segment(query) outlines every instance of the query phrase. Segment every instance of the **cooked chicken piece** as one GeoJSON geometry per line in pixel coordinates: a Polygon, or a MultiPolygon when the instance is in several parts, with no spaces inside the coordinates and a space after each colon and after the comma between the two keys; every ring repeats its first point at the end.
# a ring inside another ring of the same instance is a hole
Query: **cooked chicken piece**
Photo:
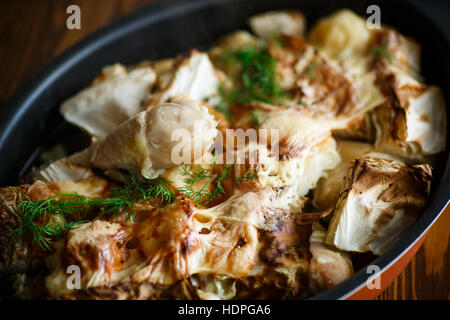
{"type": "Polygon", "coordinates": [[[284,11],[272,11],[253,16],[249,20],[249,24],[253,32],[261,38],[270,39],[281,34],[297,36],[302,36],[305,29],[305,19],[302,13],[294,10],[286,10],[284,11]]]}
{"type": "Polygon", "coordinates": [[[202,101],[216,94],[219,83],[219,79],[218,74],[214,68],[206,53],[201,53],[193,49],[190,56],[180,61],[168,82],[167,78],[162,81],[168,84],[160,91],[157,91],[152,97],[149,107],[165,102],[172,101],[181,97],[198,101],[202,101]]]}
{"type": "Polygon", "coordinates": [[[209,151],[217,134],[216,123],[213,118],[208,112],[207,108],[193,101],[179,101],[175,103],[164,103],[147,111],[140,112],[137,116],[125,122],[103,140],[83,151],[70,157],[69,161],[75,164],[103,169],[124,169],[132,173],[138,173],[149,179],[155,178],[165,169],[177,166],[183,163],[193,163],[209,151]]]}
{"type": "Polygon", "coordinates": [[[347,251],[366,252],[370,251],[379,256],[388,249],[416,219],[420,211],[426,203],[429,192],[431,177],[431,166],[425,165],[408,166],[401,162],[380,154],[370,154],[362,158],[355,160],[349,169],[343,189],[336,206],[335,212],[329,227],[327,238],[327,243],[347,251]]]}
{"type": "Polygon", "coordinates": [[[372,117],[376,132],[375,146],[379,150],[412,159],[423,161],[425,156],[436,154],[445,150],[446,140],[446,106],[443,94],[440,88],[435,86],[426,86],[418,82],[401,70],[392,65],[388,65],[383,69],[379,70],[379,76],[383,81],[383,90],[388,98],[388,102],[375,109],[372,113],[372,117]]]}
{"type": "Polygon", "coordinates": [[[92,86],[83,90],[76,95],[65,101],[61,106],[60,111],[66,120],[79,127],[85,130],[94,137],[98,139],[102,139],[112,132],[123,122],[135,116],[138,112],[142,110],[149,98],[150,94],[150,90],[156,79],[156,75],[151,67],[143,67],[127,70],[122,66],[118,64],[104,68],[101,76],[97,77],[92,86]]]}
{"type": "Polygon", "coordinates": [[[314,223],[313,230],[310,240],[310,249],[312,256],[309,271],[309,287],[312,293],[318,293],[334,286],[344,281],[352,276],[354,272],[350,255],[339,250],[327,244],[326,243],[327,230],[319,223],[314,223]]]}
{"type": "Polygon", "coordinates": [[[348,169],[354,159],[362,157],[370,151],[374,147],[367,143],[354,141],[342,140],[338,140],[338,145],[337,149],[342,160],[338,166],[328,171],[318,182],[314,192],[313,204],[318,208],[323,210],[334,207],[343,186],[348,169]]]}

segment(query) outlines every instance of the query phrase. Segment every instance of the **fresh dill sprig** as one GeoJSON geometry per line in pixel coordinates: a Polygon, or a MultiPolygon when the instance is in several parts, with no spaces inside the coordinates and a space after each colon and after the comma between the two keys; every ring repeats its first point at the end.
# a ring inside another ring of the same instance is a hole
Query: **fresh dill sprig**
{"type": "Polygon", "coordinates": [[[171,184],[171,182],[162,177],[158,177],[154,179],[142,179],[138,180],[135,175],[131,175],[130,181],[123,186],[114,189],[110,192],[111,198],[126,199],[132,202],[135,202],[140,199],[150,202],[156,202],[165,207],[171,205],[176,199],[176,195],[171,184]]]}
{"type": "Polygon", "coordinates": [[[51,245],[56,239],[61,237],[66,233],[88,221],[70,221],[75,215],[85,217],[88,210],[94,208],[98,208],[98,214],[103,216],[110,215],[112,219],[124,212],[126,221],[134,219],[133,204],[140,199],[150,202],[158,201],[164,207],[173,203],[176,199],[176,195],[171,186],[169,181],[161,177],[149,180],[145,179],[139,180],[132,174],[130,181],[123,186],[112,189],[109,194],[110,198],[104,199],[89,199],[83,195],[72,193],[66,193],[58,194],[46,200],[40,200],[36,201],[28,200],[24,200],[18,203],[17,210],[22,213],[23,219],[23,225],[13,230],[10,236],[10,241],[16,241],[29,233],[32,239],[32,243],[45,251],[51,251],[51,245]]]}
{"type": "Polygon", "coordinates": [[[67,220],[76,215],[85,216],[86,209],[96,206],[104,206],[105,209],[102,214],[110,213],[114,215],[118,214],[120,210],[125,209],[132,210],[131,205],[128,201],[121,199],[89,199],[86,197],[78,194],[62,193],[45,200],[31,201],[33,200],[24,200],[18,203],[17,210],[21,212],[23,217],[23,225],[13,230],[11,235],[11,239],[16,241],[20,238],[24,237],[26,233],[30,233],[32,238],[32,243],[45,251],[49,251],[54,239],[61,237],[70,230],[75,228],[80,224],[87,221],[71,221],[67,220]],[[64,198],[61,200],[56,200],[59,198],[64,198]]]}
{"type": "Polygon", "coordinates": [[[392,57],[390,53],[383,47],[382,46],[378,46],[372,50],[372,55],[375,57],[380,57],[384,58],[390,63],[392,63],[392,57]]]}
{"type": "Polygon", "coordinates": [[[266,119],[258,110],[252,110],[250,114],[251,116],[251,121],[257,129],[258,128],[259,128],[266,119]]]}
{"type": "Polygon", "coordinates": [[[235,61],[241,64],[241,75],[240,79],[243,86],[236,98],[237,102],[246,103],[253,101],[259,101],[269,103],[271,103],[273,99],[279,97],[281,93],[275,80],[276,76],[275,71],[275,60],[271,57],[269,55],[266,49],[261,49],[253,47],[247,48],[235,51],[233,55],[235,61]]]}
{"type": "Polygon", "coordinates": [[[174,203],[177,197],[172,187],[171,182],[161,177],[155,178],[157,179],[148,180],[144,183],[144,187],[146,191],[144,195],[143,200],[151,201],[153,200],[158,201],[161,206],[166,207],[174,203]]]}
{"type": "Polygon", "coordinates": [[[236,177],[235,180],[236,184],[239,184],[245,181],[250,181],[257,178],[257,171],[254,169],[250,167],[244,174],[244,175],[240,177],[236,177]]]}
{"type": "Polygon", "coordinates": [[[253,101],[257,101],[271,104],[275,103],[276,99],[282,96],[282,92],[279,87],[276,81],[276,74],[275,70],[276,62],[268,53],[267,48],[263,47],[250,47],[252,46],[228,52],[221,58],[239,66],[239,77],[235,81],[233,90],[225,90],[223,86],[219,86],[219,90],[222,100],[218,109],[224,109],[224,106],[229,106],[235,103],[247,104],[253,101]]]}
{"type": "Polygon", "coordinates": [[[308,67],[306,71],[306,73],[308,77],[313,78],[315,76],[316,70],[318,67],[319,66],[315,63],[311,63],[308,67]]]}
{"type": "Polygon", "coordinates": [[[214,199],[222,196],[225,192],[223,186],[223,182],[232,170],[231,164],[226,165],[224,169],[219,172],[214,173],[214,167],[217,160],[214,158],[209,168],[205,168],[199,167],[194,170],[186,166],[182,166],[182,175],[186,177],[184,180],[185,185],[178,190],[182,193],[181,194],[193,200],[196,206],[201,205],[206,205],[214,199]],[[194,190],[195,183],[207,179],[206,183],[198,190],[194,190]],[[208,190],[208,186],[213,183],[215,181],[215,186],[212,192],[208,190]]]}
{"type": "Polygon", "coordinates": [[[214,189],[210,197],[206,203],[206,204],[210,202],[211,200],[222,196],[225,192],[224,188],[223,187],[223,182],[228,176],[232,169],[231,164],[227,164],[220,172],[215,174],[216,178],[216,184],[214,189]]]}
{"type": "Polygon", "coordinates": [[[230,105],[229,101],[231,100],[227,92],[223,86],[224,85],[219,85],[218,90],[221,97],[221,99],[218,104],[214,107],[217,111],[221,112],[224,115],[228,122],[232,123],[232,118],[230,105]]]}

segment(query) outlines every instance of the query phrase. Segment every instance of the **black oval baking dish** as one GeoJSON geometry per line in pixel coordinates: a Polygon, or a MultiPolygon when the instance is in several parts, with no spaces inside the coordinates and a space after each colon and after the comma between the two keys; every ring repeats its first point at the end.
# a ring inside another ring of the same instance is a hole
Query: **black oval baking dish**
{"type": "MultiPolygon", "coordinates": [[[[132,64],[144,59],[154,59],[177,55],[191,48],[206,48],[214,43],[220,36],[239,28],[246,28],[246,19],[253,14],[270,10],[294,8],[303,11],[310,25],[320,18],[342,8],[348,8],[360,15],[366,15],[366,8],[373,3],[379,5],[382,13],[382,23],[392,25],[405,35],[415,38],[423,47],[422,68],[426,82],[438,85],[443,89],[447,104],[450,100],[450,53],[448,41],[431,21],[412,6],[402,1],[373,1],[347,0],[343,1],[319,0],[197,0],[189,1],[163,0],[142,8],[131,14],[116,21],[85,39],[51,62],[20,89],[0,109],[0,186],[15,184],[20,176],[28,170],[42,147],[62,132],[71,136],[71,146],[74,150],[84,143],[82,136],[77,136],[77,131],[64,122],[58,111],[60,103],[84,87],[106,65],[117,62],[132,64]]],[[[415,224],[391,249],[371,263],[378,265],[388,280],[406,265],[423,240],[426,232],[442,211],[449,200],[450,190],[449,162],[448,151],[441,156],[440,167],[434,169],[434,178],[430,201],[415,224]]],[[[359,295],[371,273],[364,267],[351,278],[329,290],[317,295],[312,299],[335,299],[369,297],[359,295]]],[[[382,287],[389,285],[388,281],[382,287]]]]}

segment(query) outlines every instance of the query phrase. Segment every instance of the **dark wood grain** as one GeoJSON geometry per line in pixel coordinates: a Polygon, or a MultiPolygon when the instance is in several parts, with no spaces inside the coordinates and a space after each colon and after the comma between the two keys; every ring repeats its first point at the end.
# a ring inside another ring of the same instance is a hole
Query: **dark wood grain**
{"type": "MultiPolygon", "coordinates": [[[[22,84],[49,61],[77,42],[114,19],[152,1],[147,0],[82,0],[78,1],[70,0],[29,0],[11,1],[7,0],[0,3],[0,102],[5,100],[22,84]],[[65,24],[67,16],[66,9],[70,4],[77,4],[81,9],[81,30],[68,30],[65,24]]],[[[390,287],[381,294],[377,299],[450,299],[450,251],[449,247],[450,231],[450,208],[448,208],[430,231],[426,240],[416,256],[390,287]]]]}
{"type": "Polygon", "coordinates": [[[82,0],[78,1],[68,0],[22,0],[16,1],[0,0],[0,36],[1,40],[0,59],[0,72],[2,76],[0,90],[0,103],[10,96],[17,88],[21,84],[53,58],[94,31],[102,27],[112,20],[152,1],[138,0],[82,0]],[[81,10],[81,30],[67,30],[66,25],[66,9],[71,3],[79,6],[81,10]]]}

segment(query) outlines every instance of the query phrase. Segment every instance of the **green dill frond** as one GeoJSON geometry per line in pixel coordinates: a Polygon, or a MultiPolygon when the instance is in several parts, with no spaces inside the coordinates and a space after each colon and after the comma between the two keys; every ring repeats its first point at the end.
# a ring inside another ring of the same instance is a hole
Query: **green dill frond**
{"type": "Polygon", "coordinates": [[[306,73],[308,77],[313,78],[315,76],[316,70],[318,67],[319,66],[315,63],[311,63],[308,67],[306,71],[306,73]]]}
{"type": "Polygon", "coordinates": [[[179,189],[182,195],[193,200],[196,206],[201,205],[207,205],[213,200],[222,196],[225,192],[222,184],[232,170],[231,164],[226,165],[224,169],[217,173],[214,173],[214,167],[216,163],[215,156],[208,168],[199,167],[194,169],[191,167],[183,166],[181,174],[185,176],[184,183],[186,184],[179,189]],[[194,190],[194,185],[197,183],[207,179],[207,180],[198,191],[194,190]],[[208,190],[208,186],[213,183],[215,181],[215,186],[212,192],[208,190]]]}
{"type": "Polygon", "coordinates": [[[216,185],[211,195],[211,196],[206,203],[207,204],[213,200],[213,199],[221,197],[225,192],[225,191],[222,184],[225,179],[227,178],[230,173],[232,169],[232,168],[231,164],[227,164],[224,169],[223,168],[219,174],[215,174],[216,178],[216,185]]]}
{"type": "Polygon", "coordinates": [[[171,184],[171,182],[159,176],[158,178],[150,180],[146,180],[143,184],[146,191],[143,200],[152,201],[156,201],[160,203],[164,207],[173,204],[176,199],[176,195],[171,184]]]}
{"type": "Polygon", "coordinates": [[[165,207],[172,204],[176,199],[176,195],[171,184],[171,182],[162,177],[158,177],[154,179],[142,179],[138,180],[135,175],[131,175],[130,181],[123,186],[111,190],[110,194],[111,198],[115,198],[127,200],[133,203],[141,199],[152,203],[156,202],[165,207]]]}
{"type": "Polygon", "coordinates": [[[251,121],[253,125],[257,128],[259,128],[262,124],[265,121],[266,117],[262,116],[260,112],[257,110],[252,110],[250,114],[251,116],[251,121]]]}
{"type": "Polygon", "coordinates": [[[45,251],[50,251],[54,241],[86,221],[72,221],[75,216],[85,217],[88,211],[94,208],[98,208],[97,215],[102,216],[108,216],[112,219],[123,213],[127,221],[134,219],[134,203],[140,199],[151,202],[156,201],[165,207],[172,204],[176,200],[176,195],[169,181],[161,177],[149,180],[145,179],[139,181],[133,174],[129,182],[123,186],[112,189],[110,193],[110,198],[104,199],[89,199],[82,195],[65,193],[56,195],[46,200],[32,201],[30,199],[19,202],[16,209],[21,212],[23,217],[23,225],[13,230],[10,235],[10,243],[24,237],[26,234],[30,234],[31,238],[33,244],[45,251]]]}
{"type": "Polygon", "coordinates": [[[194,201],[195,205],[198,206],[202,204],[206,204],[208,203],[211,196],[211,193],[207,190],[206,189],[207,185],[209,185],[210,181],[208,181],[209,183],[205,185],[198,191],[194,190],[192,185],[187,185],[183,186],[180,188],[180,192],[186,197],[194,201]]]}
{"type": "Polygon", "coordinates": [[[213,107],[219,112],[223,114],[229,123],[232,123],[232,117],[230,103],[229,104],[230,99],[226,90],[223,86],[221,83],[218,88],[218,91],[221,97],[221,99],[218,104],[213,107]]]}
{"type": "Polygon", "coordinates": [[[275,60],[269,55],[265,47],[254,47],[250,46],[248,47],[228,52],[221,58],[235,64],[239,71],[239,77],[235,81],[233,90],[225,90],[223,86],[219,86],[219,90],[222,100],[219,104],[219,110],[236,103],[246,104],[253,101],[257,101],[272,104],[276,103],[277,99],[282,96],[282,92],[279,87],[276,81],[276,74],[275,70],[276,64],[275,60]]]}
{"type": "Polygon", "coordinates": [[[392,63],[392,59],[393,60],[391,55],[384,47],[380,46],[375,48],[372,50],[372,55],[375,57],[381,57],[385,59],[390,63],[392,63]]]}
{"type": "Polygon", "coordinates": [[[62,237],[65,233],[77,227],[82,221],[75,222],[67,221],[70,216],[77,213],[83,215],[87,205],[88,199],[82,195],[74,194],[59,194],[47,200],[33,201],[29,200],[23,200],[18,204],[17,209],[22,213],[23,219],[23,225],[13,230],[10,236],[10,241],[16,241],[20,238],[23,238],[28,232],[31,236],[31,240],[33,244],[45,251],[50,251],[51,245],[55,239],[62,237]],[[63,200],[54,200],[58,198],[66,198],[63,200]]]}
{"type": "Polygon", "coordinates": [[[249,168],[244,174],[244,175],[240,177],[236,177],[235,180],[237,184],[239,184],[245,181],[249,181],[253,180],[257,178],[257,172],[255,169],[251,168],[249,168]]]}

